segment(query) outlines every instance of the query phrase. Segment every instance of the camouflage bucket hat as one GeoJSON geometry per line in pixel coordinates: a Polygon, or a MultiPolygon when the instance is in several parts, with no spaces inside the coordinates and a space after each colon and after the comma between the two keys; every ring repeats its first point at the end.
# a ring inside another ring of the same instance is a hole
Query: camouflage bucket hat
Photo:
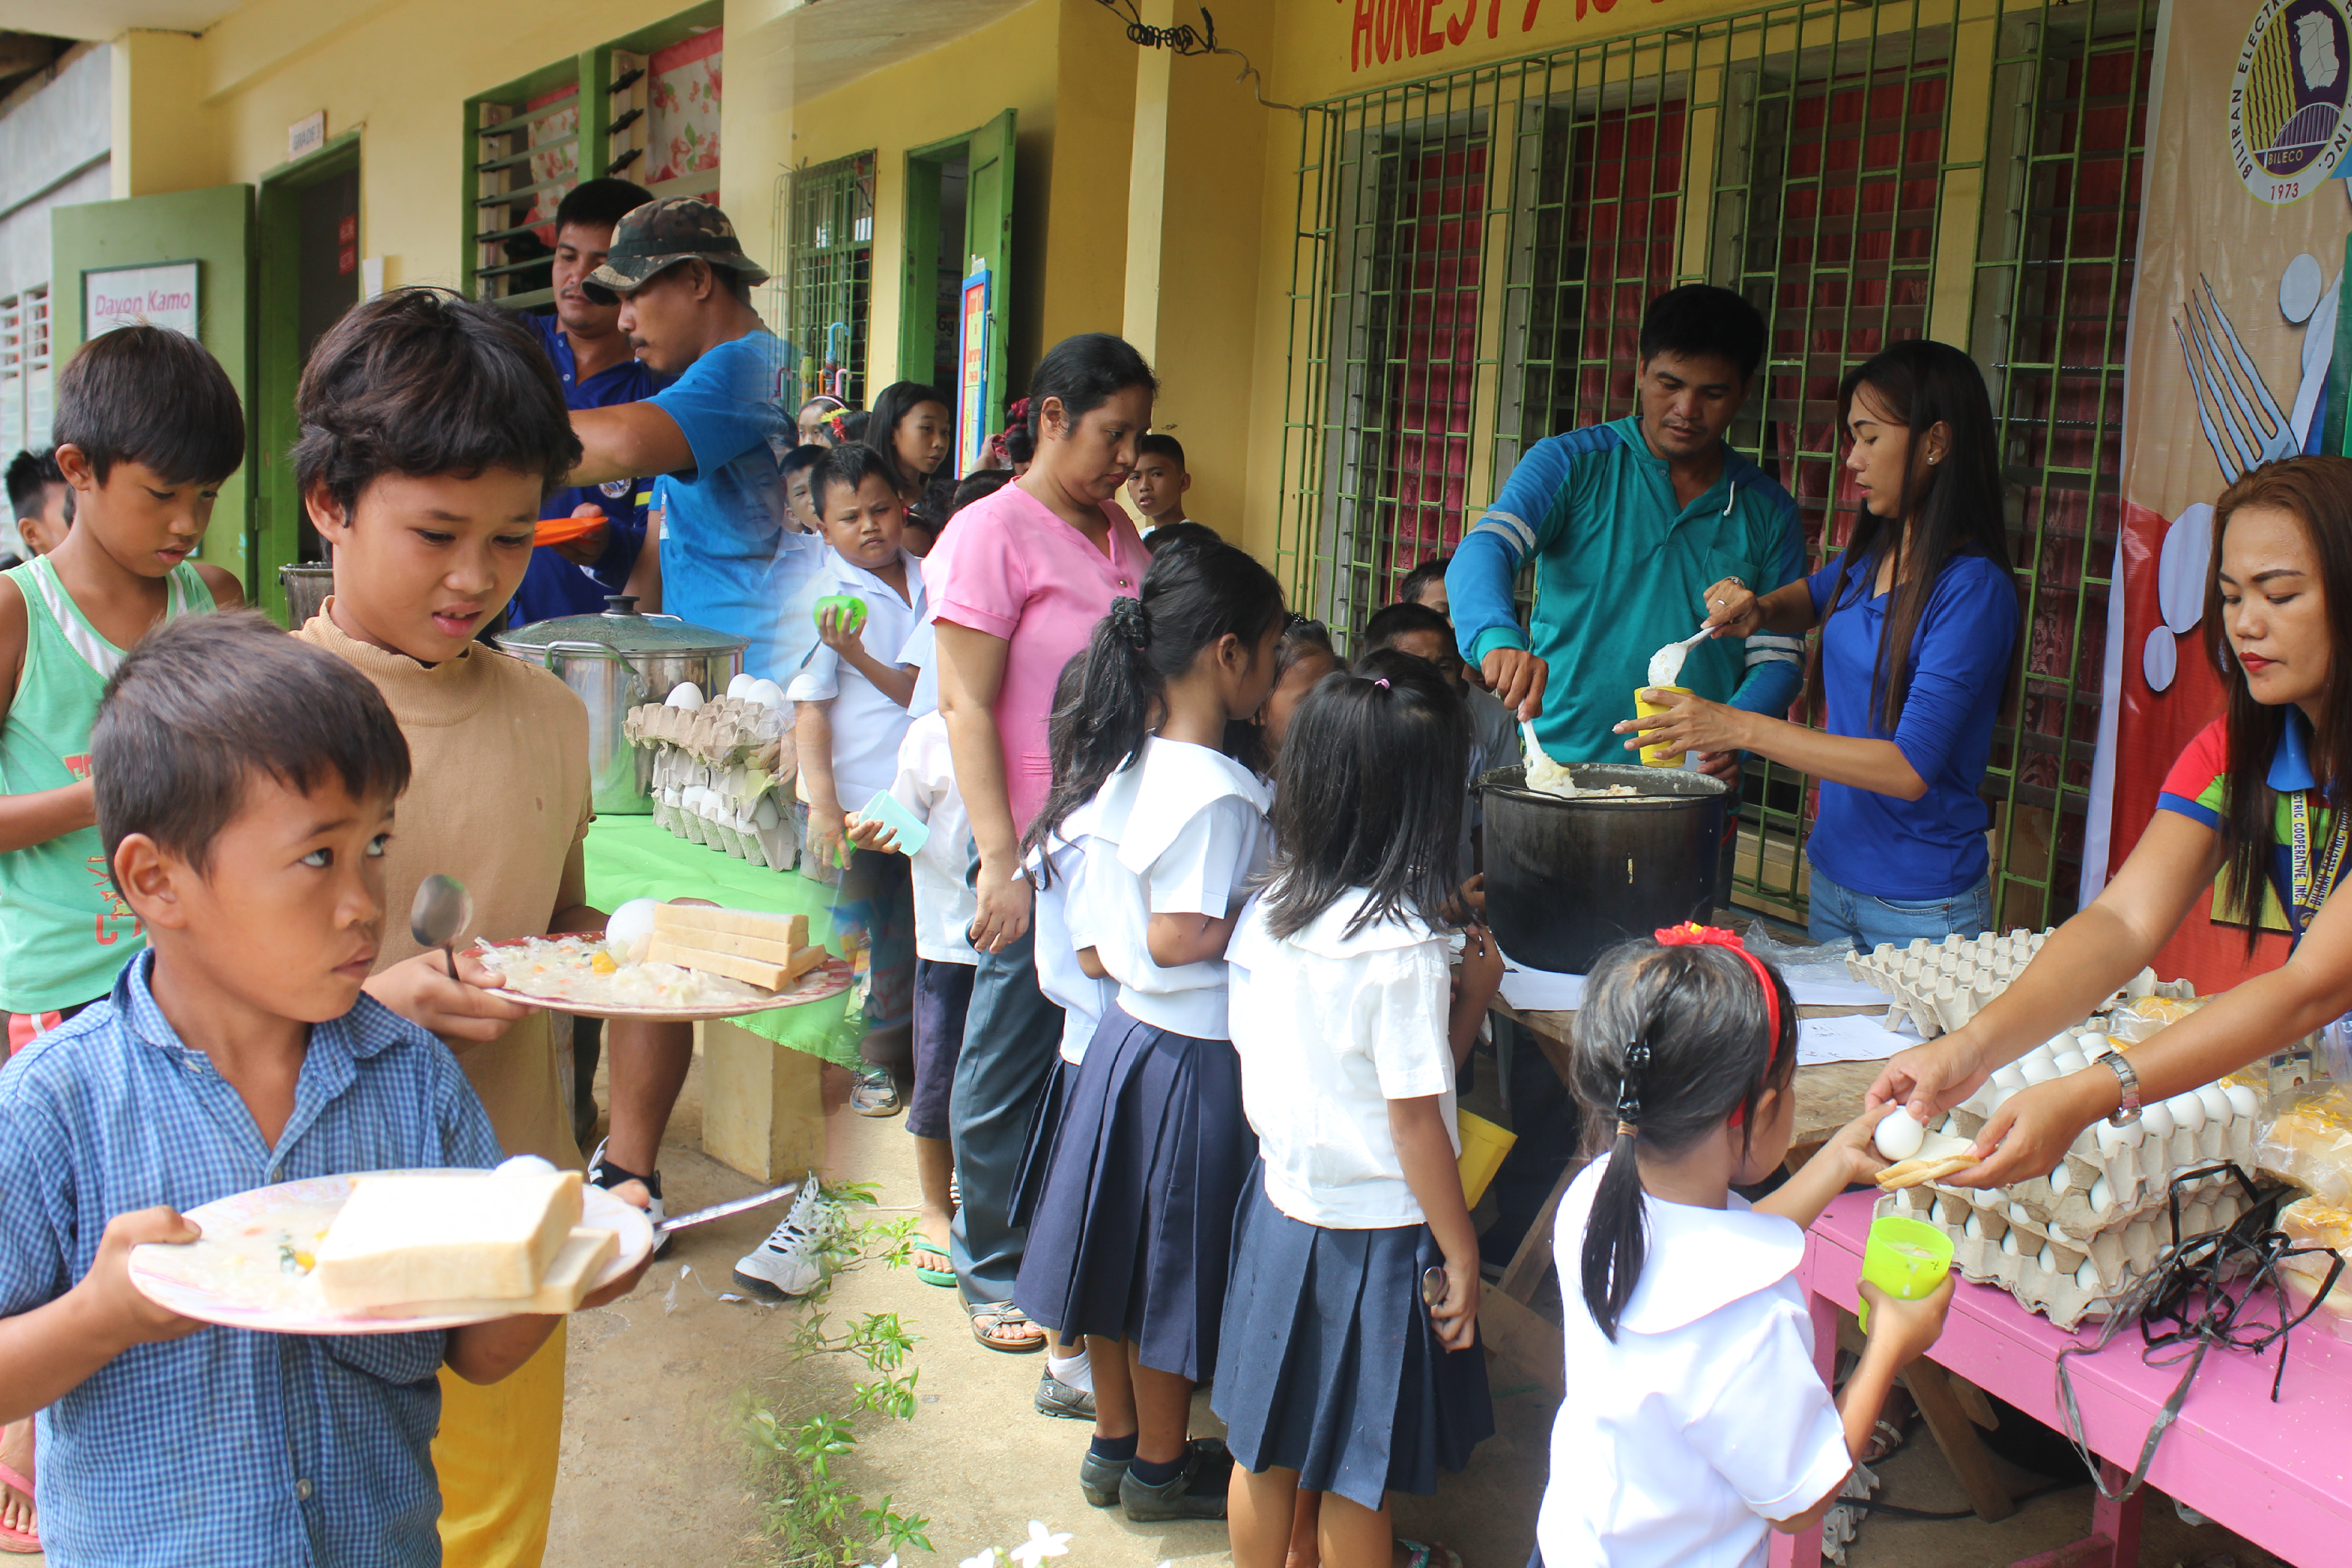
{"type": "Polygon", "coordinates": [[[753,285],[767,280],[769,273],[745,255],[730,220],[717,205],[696,196],[655,199],[626,213],[615,226],[605,262],[583,281],[621,294],[631,291],[656,274],[681,261],[699,258],[712,266],[733,268],[753,285]]]}

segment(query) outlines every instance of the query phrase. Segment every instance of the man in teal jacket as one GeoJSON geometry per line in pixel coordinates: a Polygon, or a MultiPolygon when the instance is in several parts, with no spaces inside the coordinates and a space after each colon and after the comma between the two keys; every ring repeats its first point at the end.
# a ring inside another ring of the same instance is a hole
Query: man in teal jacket
{"type": "MultiPolygon", "coordinates": [[[[1727,577],[1766,593],[1803,576],[1801,532],[1793,501],[1780,485],[1724,442],[1724,434],[1746,402],[1766,347],[1766,325],[1752,305],[1729,289],[1693,284],[1661,294],[1645,311],[1639,343],[1638,414],[1540,440],[1521,458],[1499,496],[1463,540],[1445,578],[1462,654],[1492,692],[1533,722],[1543,750],[1558,763],[1634,762],[1612,725],[1631,716],[1653,652],[1696,632],[1705,617],[1704,590],[1727,577]],[[1530,552],[1538,564],[1532,647],[1515,613],[1512,584],[1530,552]]],[[[1762,636],[1704,642],[1690,650],[1679,682],[1703,696],[1752,711],[1783,715],[1802,684],[1801,638],[1762,636]]],[[[1737,772],[1737,754],[1701,756],[1706,771],[1728,778],[1737,772]]]]}

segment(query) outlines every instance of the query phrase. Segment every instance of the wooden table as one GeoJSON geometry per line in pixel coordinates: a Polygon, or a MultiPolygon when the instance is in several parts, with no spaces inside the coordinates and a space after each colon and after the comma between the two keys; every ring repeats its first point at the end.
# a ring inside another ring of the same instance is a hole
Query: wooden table
{"type": "MultiPolygon", "coordinates": [[[[2352,1345],[2339,1342],[2316,1317],[2294,1331],[2277,1404],[2269,1399],[2278,1349],[2256,1354],[2217,1348],[2208,1353],[2178,1418],[2167,1433],[2146,1479],[2167,1494],[2291,1563],[2341,1563],[2352,1533],[2352,1345]]],[[[1941,1339],[1916,1367],[1947,1370],[2061,1430],[2054,1368],[2058,1350],[2077,1341],[1993,1286],[1958,1283],[1941,1339]]],[[[2070,1358],[2068,1364],[2088,1440],[2107,1489],[2119,1489],[2182,1369],[2145,1364],[2138,1333],[2127,1331],[2097,1355],[2070,1358]]],[[[1861,1258],[1874,1197],[1860,1192],[1836,1198],[1811,1229],[1799,1278],[1809,1294],[1817,1358],[1826,1376],[1858,1289],[1861,1258]]],[[[2096,1499],[2089,1539],[2015,1563],[2012,1568],[2126,1568],[2137,1563],[2141,1495],[2119,1501],[2096,1499]]],[[[1770,1552],[1775,1568],[1811,1563],[1817,1535],[1801,1539],[1774,1532],[1770,1552]]]]}

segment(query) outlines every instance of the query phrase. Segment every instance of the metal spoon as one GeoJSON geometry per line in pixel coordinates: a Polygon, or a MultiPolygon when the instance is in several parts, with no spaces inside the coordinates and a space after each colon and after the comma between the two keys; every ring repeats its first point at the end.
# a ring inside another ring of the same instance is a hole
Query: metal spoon
{"type": "Polygon", "coordinates": [[[422,947],[440,947],[451,980],[457,981],[452,943],[472,921],[474,905],[466,886],[447,875],[437,874],[426,877],[418,886],[411,909],[411,936],[422,947]]]}

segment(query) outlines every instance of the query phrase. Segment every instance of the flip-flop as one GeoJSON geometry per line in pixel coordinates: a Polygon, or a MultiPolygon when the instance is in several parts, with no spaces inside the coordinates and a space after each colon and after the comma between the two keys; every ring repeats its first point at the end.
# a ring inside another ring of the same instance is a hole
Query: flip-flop
{"type": "MultiPolygon", "coordinates": [[[[42,1552],[43,1547],[37,1533],[28,1532],[0,1525],[0,1552],[17,1554],[31,1554],[42,1552]]],[[[30,1500],[35,1496],[34,1483],[9,1467],[0,1463],[0,1486],[5,1486],[30,1500]]]]}
{"type": "MultiPolygon", "coordinates": [[[[925,1283],[937,1287],[953,1287],[957,1282],[957,1276],[951,1267],[944,1269],[926,1267],[919,1263],[912,1266],[916,1276],[925,1283]]],[[[928,1244],[918,1244],[914,1254],[920,1256],[927,1253],[944,1258],[948,1256],[947,1248],[931,1247],[928,1244]]]]}
{"type": "Polygon", "coordinates": [[[982,1303],[965,1301],[964,1306],[974,1338],[983,1347],[1004,1353],[1027,1353],[1044,1350],[1048,1337],[1041,1332],[1036,1337],[1016,1339],[995,1337],[979,1327],[980,1319],[987,1318],[995,1320],[995,1335],[1002,1335],[1003,1330],[1011,1325],[1033,1326],[1024,1311],[1010,1300],[982,1303]]]}

